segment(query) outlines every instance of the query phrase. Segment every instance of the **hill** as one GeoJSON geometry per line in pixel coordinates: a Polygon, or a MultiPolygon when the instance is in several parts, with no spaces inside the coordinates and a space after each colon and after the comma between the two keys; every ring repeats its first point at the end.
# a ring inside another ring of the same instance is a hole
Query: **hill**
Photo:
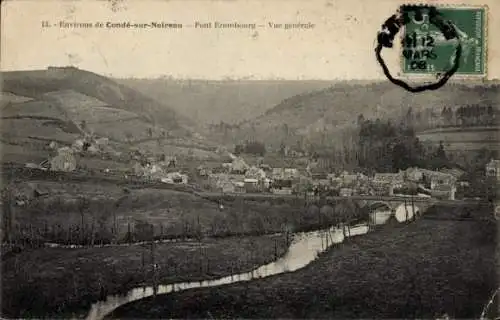
{"type": "Polygon", "coordinates": [[[88,71],[82,70],[72,67],[50,67],[46,70],[2,72],[3,91],[20,96],[44,100],[43,96],[49,92],[65,90],[73,90],[85,95],[95,98],[114,108],[121,109],[139,114],[147,121],[164,127],[171,130],[181,129],[184,125],[188,127],[194,124],[186,118],[181,116],[167,106],[139,92],[108,78],[88,71]]]}
{"type": "Polygon", "coordinates": [[[358,115],[363,114],[364,118],[398,119],[407,112],[409,106],[415,111],[431,108],[436,109],[436,113],[440,113],[444,106],[450,106],[476,104],[492,105],[497,110],[500,106],[500,86],[497,82],[493,83],[471,85],[459,82],[450,83],[436,91],[429,91],[416,94],[408,92],[388,82],[361,83],[339,82],[326,89],[301,94],[285,99],[262,115],[257,117],[238,126],[220,131],[218,137],[228,143],[234,143],[242,140],[253,139],[264,141],[268,145],[278,147],[282,141],[286,141],[289,145],[305,140],[318,142],[322,139],[330,143],[336,143],[343,140],[344,136],[340,134],[343,130],[355,126],[358,115]]]}
{"type": "Polygon", "coordinates": [[[274,106],[284,99],[300,93],[326,88],[333,83],[328,81],[290,81],[280,80],[258,81],[243,80],[235,81],[189,80],[179,80],[167,78],[160,78],[156,79],[114,79],[119,83],[126,85],[155,99],[160,102],[168,101],[172,109],[200,124],[216,124],[222,121],[228,123],[236,123],[255,118],[274,106]]]}
{"type": "Polygon", "coordinates": [[[68,68],[50,68],[46,70],[2,72],[3,81],[1,110],[2,116],[1,141],[4,161],[15,161],[38,160],[48,157],[47,145],[53,141],[63,145],[69,145],[77,139],[89,134],[107,138],[121,151],[127,151],[132,145],[153,153],[158,152],[175,155],[179,147],[179,139],[185,149],[200,149],[206,154],[216,147],[197,133],[192,122],[161,103],[110,79],[90,72],[70,67],[68,68]],[[147,144],[148,140],[156,142],[147,144]]]}

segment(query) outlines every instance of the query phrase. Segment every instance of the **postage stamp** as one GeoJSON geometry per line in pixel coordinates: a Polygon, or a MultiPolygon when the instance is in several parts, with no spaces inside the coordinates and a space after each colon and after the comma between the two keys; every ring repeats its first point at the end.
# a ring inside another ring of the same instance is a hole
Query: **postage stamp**
{"type": "Polygon", "coordinates": [[[406,19],[402,34],[402,44],[401,63],[402,73],[407,75],[416,74],[424,75],[442,73],[449,69],[457,55],[456,48],[460,43],[461,47],[458,59],[458,68],[455,73],[456,75],[471,76],[484,76],[486,72],[486,47],[487,7],[466,7],[438,6],[437,10],[441,20],[451,23],[458,36],[450,39],[444,36],[432,19],[429,9],[423,6],[420,10],[413,10],[406,12],[406,19]]]}

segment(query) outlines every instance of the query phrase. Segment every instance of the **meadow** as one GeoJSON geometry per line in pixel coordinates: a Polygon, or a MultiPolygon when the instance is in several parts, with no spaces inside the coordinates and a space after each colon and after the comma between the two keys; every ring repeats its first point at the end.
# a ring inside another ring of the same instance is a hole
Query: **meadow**
{"type": "MultiPolygon", "coordinates": [[[[305,268],[295,272],[247,282],[206,289],[196,289],[145,299],[125,305],[115,311],[109,318],[204,318],[210,315],[215,318],[422,318],[434,318],[446,314],[453,318],[477,318],[494,290],[498,287],[496,261],[500,255],[497,246],[497,224],[489,219],[478,218],[466,220],[453,218],[461,215],[462,208],[433,208],[428,213],[428,217],[439,216],[442,212],[447,213],[440,219],[422,219],[407,225],[386,225],[378,232],[355,238],[329,251],[305,268]]],[[[477,217],[481,212],[472,213],[477,217]]]]}
{"type": "Polygon", "coordinates": [[[123,294],[132,288],[157,283],[169,283],[216,278],[238,272],[247,272],[255,267],[270,262],[285,253],[287,240],[282,236],[264,236],[262,237],[236,237],[221,239],[205,239],[198,241],[182,241],[169,243],[122,246],[82,248],[35,248],[5,255],[2,260],[2,315],[14,318],[64,318],[85,316],[92,303],[104,298],[109,294],[123,294]],[[153,273],[153,265],[158,266],[153,273]]]}

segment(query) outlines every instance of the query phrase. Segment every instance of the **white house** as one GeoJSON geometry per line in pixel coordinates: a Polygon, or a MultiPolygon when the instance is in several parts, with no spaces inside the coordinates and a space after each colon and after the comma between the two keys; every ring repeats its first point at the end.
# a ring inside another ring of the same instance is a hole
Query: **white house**
{"type": "Polygon", "coordinates": [[[497,181],[500,181],[500,160],[498,160],[492,159],[486,166],[486,176],[496,178],[497,181]]]}

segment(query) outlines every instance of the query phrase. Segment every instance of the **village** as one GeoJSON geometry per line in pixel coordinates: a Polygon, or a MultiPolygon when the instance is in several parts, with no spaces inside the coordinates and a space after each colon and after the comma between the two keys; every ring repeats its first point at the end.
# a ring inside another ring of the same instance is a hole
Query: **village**
{"type": "MultiPolygon", "coordinates": [[[[464,176],[465,172],[459,168],[443,169],[436,171],[415,167],[408,168],[395,173],[377,172],[370,175],[360,172],[340,170],[336,172],[330,172],[319,164],[320,160],[309,157],[294,167],[278,167],[266,164],[263,157],[248,157],[251,163],[245,159],[245,155],[235,155],[224,148],[220,147],[215,151],[222,156],[218,160],[204,161],[160,154],[152,155],[135,148],[120,152],[106,139],[89,135],[76,141],[70,146],[59,147],[56,142],[51,142],[47,147],[54,156],[39,163],[27,163],[25,167],[33,169],[67,172],[85,172],[91,174],[113,175],[126,180],[135,179],[143,182],[190,186],[198,190],[226,194],[253,193],[265,193],[277,195],[338,196],[347,197],[356,195],[377,196],[410,196],[452,200],[466,198],[470,184],[464,176]],[[128,163],[123,167],[89,168],[84,160],[99,158],[128,163]]],[[[500,179],[500,160],[492,159],[485,168],[486,175],[497,181],[500,179]]],[[[292,157],[304,157],[304,155],[291,154],[292,157]]]]}

